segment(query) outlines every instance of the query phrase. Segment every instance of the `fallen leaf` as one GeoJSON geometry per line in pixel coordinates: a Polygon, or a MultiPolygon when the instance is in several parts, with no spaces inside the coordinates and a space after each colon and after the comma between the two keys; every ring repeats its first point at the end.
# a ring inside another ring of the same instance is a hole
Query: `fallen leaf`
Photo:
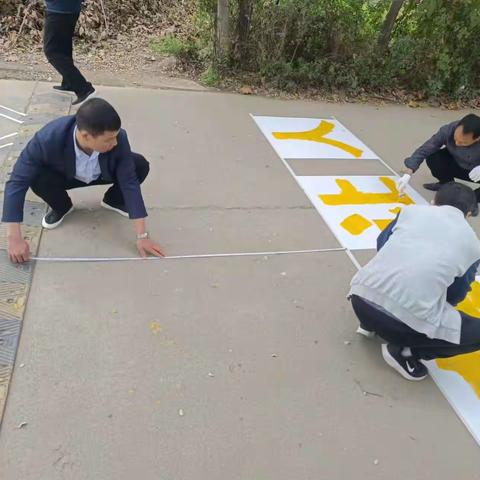
{"type": "Polygon", "coordinates": [[[152,321],[150,324],[150,328],[153,334],[155,334],[159,333],[162,329],[161,325],[157,322],[156,321],[152,321]]]}
{"type": "Polygon", "coordinates": [[[252,95],[254,93],[253,89],[249,86],[244,86],[239,89],[239,93],[243,94],[244,95],[252,95]]]}

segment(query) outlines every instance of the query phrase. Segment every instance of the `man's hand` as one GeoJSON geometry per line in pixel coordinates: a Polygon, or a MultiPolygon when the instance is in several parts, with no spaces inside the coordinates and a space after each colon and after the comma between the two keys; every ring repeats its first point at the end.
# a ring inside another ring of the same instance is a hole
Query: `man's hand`
{"type": "Polygon", "coordinates": [[[157,244],[151,240],[147,238],[137,240],[137,248],[140,254],[144,258],[146,258],[148,254],[158,257],[164,257],[165,255],[161,247],[157,244]]]}
{"type": "Polygon", "coordinates": [[[478,167],[474,167],[469,173],[469,177],[471,180],[471,181],[476,183],[480,181],[480,166],[476,166],[478,167]]]}
{"type": "Polygon", "coordinates": [[[14,263],[23,263],[28,261],[30,257],[29,245],[27,241],[21,237],[8,237],[8,253],[10,260],[14,263]]]}

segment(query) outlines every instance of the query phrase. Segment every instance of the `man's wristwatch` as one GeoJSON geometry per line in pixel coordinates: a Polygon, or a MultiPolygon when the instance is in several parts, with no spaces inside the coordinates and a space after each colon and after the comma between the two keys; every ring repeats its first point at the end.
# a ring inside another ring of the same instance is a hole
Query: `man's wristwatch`
{"type": "Polygon", "coordinates": [[[146,233],[138,234],[136,236],[137,240],[149,239],[147,238],[149,238],[149,234],[148,232],[144,232],[146,233]]]}

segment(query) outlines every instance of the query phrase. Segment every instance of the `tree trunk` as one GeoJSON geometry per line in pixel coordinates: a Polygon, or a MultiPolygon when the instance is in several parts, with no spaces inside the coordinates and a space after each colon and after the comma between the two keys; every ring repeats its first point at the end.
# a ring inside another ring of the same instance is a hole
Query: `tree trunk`
{"type": "Polygon", "coordinates": [[[230,44],[229,19],[229,0],[217,0],[216,42],[216,56],[219,61],[226,58],[229,52],[230,44]]]}
{"type": "Polygon", "coordinates": [[[394,25],[396,20],[403,5],[406,0],[392,0],[392,2],[388,13],[382,26],[381,32],[378,38],[378,46],[381,51],[386,50],[390,41],[394,25]]]}
{"type": "Polygon", "coordinates": [[[240,64],[244,65],[246,58],[246,47],[250,22],[252,4],[251,0],[238,0],[239,9],[238,18],[237,29],[238,33],[237,42],[235,49],[236,56],[240,64]]]}

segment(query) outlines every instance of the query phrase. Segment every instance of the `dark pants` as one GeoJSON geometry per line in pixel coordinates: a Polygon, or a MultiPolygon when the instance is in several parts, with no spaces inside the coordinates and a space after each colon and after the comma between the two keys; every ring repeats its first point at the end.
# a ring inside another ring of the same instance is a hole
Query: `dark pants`
{"type": "Polygon", "coordinates": [[[62,77],[62,86],[73,91],[78,95],[86,92],[93,86],[83,76],[79,70],[75,67],[73,59],[73,38],[76,24],[80,14],[64,14],[47,12],[45,17],[44,38],[44,52],[49,62],[59,73],[62,77]]]}
{"type": "MultiPolygon", "coordinates": [[[[107,191],[104,196],[104,201],[110,204],[124,206],[124,198],[119,186],[116,181],[110,182],[103,180],[100,178],[88,184],[76,179],[67,179],[64,174],[48,168],[44,168],[40,172],[31,186],[32,191],[47,203],[51,209],[61,214],[66,213],[72,206],[72,202],[66,190],[97,185],[112,185],[107,191]]],[[[140,183],[143,183],[149,172],[149,163],[141,154],[132,153],[135,164],[136,173],[140,183]]]]}
{"type": "Polygon", "coordinates": [[[432,339],[412,329],[400,321],[376,308],[360,297],[353,295],[351,299],[352,306],[362,328],[376,333],[388,342],[399,347],[409,347],[414,357],[418,359],[429,360],[436,358],[444,358],[469,353],[480,350],[480,318],[475,318],[459,311],[462,320],[460,344],[455,344],[439,339],[432,339]]]}
{"type": "MultiPolygon", "coordinates": [[[[443,148],[429,156],[426,160],[428,166],[433,176],[441,183],[445,183],[453,181],[456,179],[460,179],[472,182],[469,177],[469,170],[463,169],[455,160],[447,149],[443,148]]],[[[479,198],[480,191],[476,191],[477,199],[479,198]]]]}

